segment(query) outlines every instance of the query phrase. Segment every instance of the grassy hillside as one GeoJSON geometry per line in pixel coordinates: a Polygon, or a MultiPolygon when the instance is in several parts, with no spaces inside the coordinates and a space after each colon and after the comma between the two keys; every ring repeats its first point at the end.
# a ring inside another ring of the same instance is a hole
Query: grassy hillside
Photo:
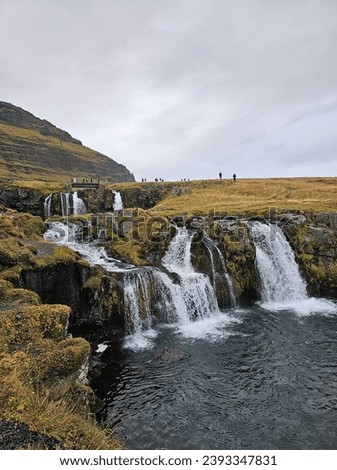
{"type": "Polygon", "coordinates": [[[278,210],[319,211],[337,211],[337,178],[281,178],[279,179],[240,179],[235,183],[229,180],[220,181],[214,180],[168,183],[135,183],[110,185],[120,190],[130,187],[144,189],[152,185],[162,184],[167,190],[167,196],[150,211],[158,215],[169,216],[180,214],[206,214],[213,210],[217,213],[238,214],[262,214],[275,206],[278,210]]]}
{"type": "Polygon", "coordinates": [[[80,141],[72,138],[69,134],[21,109],[7,103],[0,102],[0,179],[55,181],[63,183],[69,182],[71,178],[75,176],[79,180],[92,178],[113,181],[133,181],[133,175],[122,165],[102,154],[82,145],[80,141]]]}

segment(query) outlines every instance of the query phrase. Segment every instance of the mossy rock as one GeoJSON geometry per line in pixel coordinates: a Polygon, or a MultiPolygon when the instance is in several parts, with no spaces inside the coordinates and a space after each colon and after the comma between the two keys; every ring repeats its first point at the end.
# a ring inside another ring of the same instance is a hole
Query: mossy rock
{"type": "Polygon", "coordinates": [[[30,343],[34,342],[39,338],[50,339],[54,341],[59,341],[65,339],[70,312],[70,308],[63,305],[38,305],[34,306],[28,306],[10,311],[0,311],[0,320],[3,327],[0,336],[0,352],[6,352],[24,348],[30,343]]]}
{"type": "Polygon", "coordinates": [[[49,347],[46,351],[45,347],[39,356],[39,362],[38,366],[35,370],[35,376],[38,382],[53,384],[75,373],[79,374],[82,367],[88,359],[90,352],[90,346],[88,342],[81,338],[71,338],[53,344],[49,342],[49,347]]]}

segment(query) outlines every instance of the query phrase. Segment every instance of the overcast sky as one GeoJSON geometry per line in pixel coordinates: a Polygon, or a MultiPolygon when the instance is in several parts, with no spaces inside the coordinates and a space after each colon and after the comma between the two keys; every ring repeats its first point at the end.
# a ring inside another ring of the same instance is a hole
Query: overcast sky
{"type": "Polygon", "coordinates": [[[220,170],[226,178],[235,172],[240,177],[315,176],[337,176],[337,0],[0,0],[0,100],[11,102],[64,129],[87,145],[126,165],[138,178],[191,179],[217,177],[220,170]]]}

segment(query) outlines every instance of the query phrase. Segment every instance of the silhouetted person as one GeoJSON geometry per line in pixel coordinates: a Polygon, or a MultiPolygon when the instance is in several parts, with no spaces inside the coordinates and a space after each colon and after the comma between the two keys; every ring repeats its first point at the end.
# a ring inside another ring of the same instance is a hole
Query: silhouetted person
{"type": "Polygon", "coordinates": [[[235,184],[236,180],[236,175],[234,172],[233,177],[233,181],[235,184]]]}
{"type": "Polygon", "coordinates": [[[219,179],[222,180],[222,174],[223,173],[219,172],[219,179]]]}

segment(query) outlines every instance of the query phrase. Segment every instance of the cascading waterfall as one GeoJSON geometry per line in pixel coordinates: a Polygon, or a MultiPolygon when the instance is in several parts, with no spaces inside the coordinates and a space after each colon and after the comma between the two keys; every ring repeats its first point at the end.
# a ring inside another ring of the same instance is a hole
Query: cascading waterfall
{"type": "Polygon", "coordinates": [[[256,248],[256,261],[261,283],[261,297],[264,302],[279,302],[300,301],[308,299],[306,292],[306,286],[301,276],[292,250],[281,229],[275,225],[268,225],[256,222],[251,225],[251,231],[256,248]]]}
{"type": "Polygon", "coordinates": [[[91,265],[103,267],[107,272],[122,272],[134,267],[113,258],[109,257],[104,248],[99,246],[95,243],[82,243],[83,237],[83,227],[69,222],[65,224],[61,222],[50,222],[48,225],[48,229],[44,235],[44,239],[60,245],[65,245],[82,255],[91,265]]]}
{"type": "Polygon", "coordinates": [[[51,211],[52,197],[52,193],[45,198],[44,205],[44,213],[45,219],[48,219],[50,216],[51,218],[51,211]]]}
{"type": "Polygon", "coordinates": [[[65,217],[71,214],[70,201],[70,193],[62,193],[64,192],[60,193],[61,206],[62,216],[65,217]]]}
{"type": "Polygon", "coordinates": [[[113,190],[114,197],[113,210],[115,211],[119,211],[123,210],[123,203],[122,198],[120,192],[113,190]]]}
{"type": "Polygon", "coordinates": [[[220,275],[224,276],[226,283],[226,287],[228,291],[230,303],[231,308],[236,306],[236,301],[232,279],[227,270],[224,257],[220,250],[214,241],[204,232],[204,243],[206,248],[208,252],[211,263],[212,275],[212,283],[214,290],[216,290],[217,284],[217,272],[213,252],[214,250],[220,262],[221,270],[220,275]]]}
{"type": "Polygon", "coordinates": [[[193,234],[185,229],[178,229],[177,235],[173,238],[163,259],[163,264],[169,272],[175,273],[177,282],[173,282],[170,276],[158,268],[150,267],[137,267],[109,257],[103,247],[99,247],[96,243],[79,243],[81,227],[75,224],[55,222],[49,224],[49,228],[44,236],[46,240],[65,245],[78,252],[93,265],[99,265],[109,272],[118,272],[122,276],[124,287],[124,303],[127,335],[126,344],[135,349],[149,347],[148,335],[155,334],[151,327],[154,322],[189,325],[195,320],[210,318],[219,311],[216,297],[208,276],[195,272],[191,262],[191,246],[193,234]]]}
{"type": "Polygon", "coordinates": [[[144,268],[138,269],[134,268],[125,274],[124,281],[124,293],[125,311],[126,317],[129,321],[129,331],[136,332],[147,329],[152,322],[155,317],[160,323],[183,323],[189,321],[189,317],[186,304],[182,296],[181,288],[179,284],[174,284],[167,274],[155,268],[144,268]]]}
{"type": "Polygon", "coordinates": [[[77,191],[73,193],[66,193],[60,192],[61,209],[62,215],[64,217],[71,215],[80,215],[86,213],[86,207],[83,200],[79,197],[77,191]]]}
{"type": "Polygon", "coordinates": [[[219,311],[216,297],[208,276],[194,271],[191,261],[191,246],[194,233],[189,231],[185,228],[178,228],[176,236],[172,240],[162,261],[163,266],[170,272],[178,274],[180,281],[181,296],[186,307],[190,320],[206,318],[219,311]]]}
{"type": "Polygon", "coordinates": [[[86,212],[86,207],[82,199],[78,197],[78,195],[77,191],[73,193],[73,214],[76,215],[85,214],[86,212]]]}

